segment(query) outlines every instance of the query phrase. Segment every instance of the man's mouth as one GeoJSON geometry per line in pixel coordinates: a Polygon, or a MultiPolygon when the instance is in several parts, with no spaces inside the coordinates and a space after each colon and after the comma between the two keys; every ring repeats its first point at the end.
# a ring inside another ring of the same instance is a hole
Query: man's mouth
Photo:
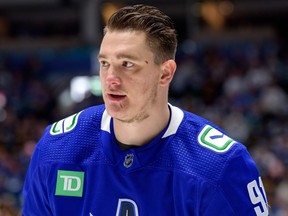
{"type": "Polygon", "coordinates": [[[108,97],[110,100],[117,101],[123,100],[126,96],[126,95],[112,94],[108,94],[108,97]]]}

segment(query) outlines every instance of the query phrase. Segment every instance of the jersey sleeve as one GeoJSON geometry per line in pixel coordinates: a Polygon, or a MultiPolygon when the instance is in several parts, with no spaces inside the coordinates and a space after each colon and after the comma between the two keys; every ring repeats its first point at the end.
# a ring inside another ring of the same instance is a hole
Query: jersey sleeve
{"type": "Polygon", "coordinates": [[[211,215],[248,216],[267,216],[269,215],[266,195],[261,178],[254,162],[245,148],[236,151],[236,155],[230,158],[218,184],[207,190],[202,206],[202,215],[211,215]]]}
{"type": "Polygon", "coordinates": [[[30,162],[28,170],[26,174],[26,177],[23,189],[23,202],[22,215],[25,216],[40,216],[38,215],[44,216],[53,215],[49,206],[49,202],[46,183],[47,168],[41,166],[40,161],[40,149],[39,147],[41,140],[40,140],[35,149],[30,162]]]}

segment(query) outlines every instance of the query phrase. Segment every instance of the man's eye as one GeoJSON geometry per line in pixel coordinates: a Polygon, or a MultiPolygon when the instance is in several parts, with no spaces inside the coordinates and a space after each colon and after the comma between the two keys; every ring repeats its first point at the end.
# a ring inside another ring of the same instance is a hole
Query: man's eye
{"type": "Polygon", "coordinates": [[[130,62],[124,61],[122,65],[123,66],[127,68],[129,68],[133,66],[134,64],[130,62]]]}
{"type": "Polygon", "coordinates": [[[100,61],[101,66],[104,67],[108,67],[109,65],[109,63],[105,61],[100,61]]]}

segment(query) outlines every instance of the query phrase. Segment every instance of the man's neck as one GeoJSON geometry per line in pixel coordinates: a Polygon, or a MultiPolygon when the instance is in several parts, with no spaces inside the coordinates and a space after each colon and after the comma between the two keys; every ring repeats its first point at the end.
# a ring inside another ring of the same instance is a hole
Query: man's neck
{"type": "Polygon", "coordinates": [[[117,140],[122,143],[128,145],[132,145],[141,146],[148,143],[159,134],[160,134],[167,125],[169,121],[170,116],[170,112],[168,106],[167,107],[167,108],[160,113],[156,113],[153,115],[151,115],[147,118],[140,122],[134,122],[130,123],[122,122],[116,119],[113,119],[114,128],[114,132],[117,140]]]}

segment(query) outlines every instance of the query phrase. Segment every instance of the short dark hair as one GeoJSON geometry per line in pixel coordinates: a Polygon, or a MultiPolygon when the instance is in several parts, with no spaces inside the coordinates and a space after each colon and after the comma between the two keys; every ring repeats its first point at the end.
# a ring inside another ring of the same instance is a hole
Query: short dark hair
{"type": "Polygon", "coordinates": [[[177,46],[177,40],[176,31],[174,27],[173,23],[170,17],[165,14],[155,7],[146,5],[138,4],[139,5],[127,6],[122,8],[116,12],[110,17],[106,26],[104,29],[104,35],[109,31],[143,31],[146,35],[147,44],[151,49],[154,54],[155,58],[154,60],[156,64],[160,64],[170,59],[175,59],[175,57],[177,46]]]}

